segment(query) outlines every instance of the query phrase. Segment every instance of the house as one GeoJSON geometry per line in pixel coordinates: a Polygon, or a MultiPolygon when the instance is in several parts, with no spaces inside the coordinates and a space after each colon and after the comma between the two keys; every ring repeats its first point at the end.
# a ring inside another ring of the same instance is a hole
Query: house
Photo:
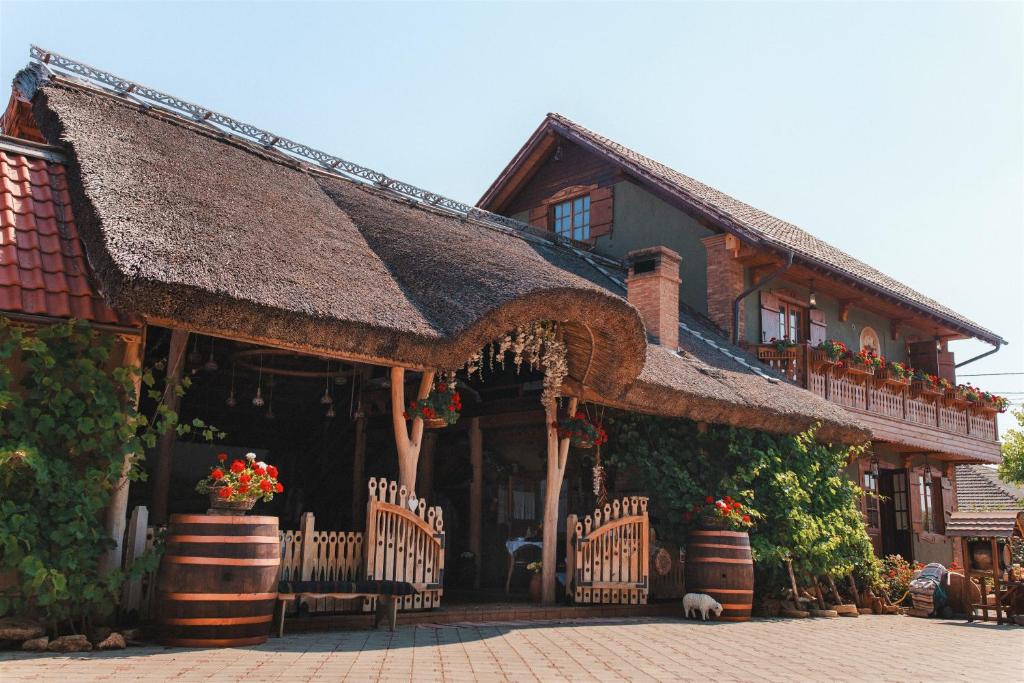
{"type": "MultiPolygon", "coordinates": [[[[388,178],[383,174],[45,50],[33,48],[33,62],[17,76],[2,128],[4,299],[0,314],[25,325],[83,316],[84,301],[99,328],[134,336],[135,350],[123,362],[141,365],[167,359],[166,404],[188,421],[198,416],[229,433],[230,443],[216,447],[179,442],[167,435],[149,459],[150,481],[131,487],[132,502],[149,507],[158,525],[174,512],[201,512],[194,481],[206,474],[217,450],[266,453],[292,478],[273,510],[287,523],[312,510],[334,528],[359,526],[370,477],[397,479],[412,498],[443,499],[448,555],[463,550],[498,567],[490,576],[505,581],[505,539],[543,524],[544,599],[554,599],[557,547],[566,545],[566,511],[594,504],[582,483],[590,479],[552,424],[579,403],[796,434],[818,423],[821,439],[858,444],[869,436],[859,417],[780,378],[753,355],[722,340],[703,315],[676,305],[678,263],[670,250],[637,250],[629,263],[587,252],[549,233],[388,178]],[[407,393],[425,399],[440,373],[456,371],[508,332],[554,322],[566,372],[558,385],[565,407],[541,391],[549,375],[534,369],[481,368],[486,379],[459,377],[468,403],[456,428],[424,433],[424,419],[403,417],[407,393]],[[193,384],[180,404],[174,388],[186,372],[193,384]],[[76,260],[54,263],[57,251],[76,260]],[[36,218],[59,216],[57,225],[36,218]]],[[[311,533],[304,537],[326,558],[343,542],[362,544],[362,533],[311,533]]],[[[373,569],[332,562],[316,570],[335,578],[373,569]]],[[[119,498],[108,528],[118,538],[129,502],[119,498]]],[[[646,577],[621,590],[634,605],[646,597],[646,577]]]]}
{"type": "Polygon", "coordinates": [[[872,447],[861,461],[850,464],[849,475],[880,497],[865,497],[864,515],[877,552],[922,561],[951,561],[954,542],[943,534],[945,520],[955,508],[956,463],[994,463],[1000,460],[994,407],[969,403],[961,393],[887,375],[831,362],[816,347],[827,339],[840,341],[855,354],[862,349],[956,384],[956,363],[948,345],[951,340],[974,338],[998,347],[1006,343],[1002,337],[792,224],[761,211],[561,116],[549,114],[480,198],[478,207],[525,221],[586,252],[621,259],[634,250],[661,245],[681,254],[679,302],[688,315],[706,318],[718,331],[718,340],[739,343],[802,388],[840,406],[870,428],[872,447]]]}

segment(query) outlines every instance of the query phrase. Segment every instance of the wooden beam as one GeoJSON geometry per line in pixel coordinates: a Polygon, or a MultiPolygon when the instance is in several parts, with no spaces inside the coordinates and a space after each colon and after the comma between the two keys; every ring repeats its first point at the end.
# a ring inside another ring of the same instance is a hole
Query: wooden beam
{"type": "MultiPolygon", "coordinates": [[[[120,568],[123,555],[124,538],[127,521],[127,511],[129,487],[129,474],[133,464],[132,457],[125,455],[119,479],[113,490],[105,514],[104,530],[108,538],[112,539],[115,545],[101,557],[99,574],[104,575],[120,568]]],[[[141,388],[142,359],[144,344],[142,336],[121,337],[124,347],[121,363],[123,367],[134,368],[133,381],[134,389],[133,404],[137,410],[140,398],[141,388]]]]}
{"type": "MultiPolygon", "coordinates": [[[[166,524],[169,487],[172,469],[173,450],[176,439],[176,431],[172,429],[161,435],[158,445],[154,479],[152,521],[155,526],[166,524]]],[[[185,363],[185,353],[190,332],[180,329],[173,329],[171,333],[166,372],[165,386],[162,401],[167,408],[177,414],[180,407],[180,399],[177,393],[185,363]]]]}
{"type": "MultiPolygon", "coordinates": [[[[558,511],[559,496],[564,475],[570,439],[566,438],[559,439],[557,425],[558,413],[556,400],[552,399],[545,407],[547,439],[547,469],[546,473],[543,530],[542,571],[542,603],[547,604],[554,604],[556,597],[556,582],[558,511]]],[[[579,399],[574,397],[568,400],[568,414],[575,414],[579,399]]]]}
{"type": "MultiPolygon", "coordinates": [[[[407,427],[404,415],[406,408],[404,383],[405,379],[405,368],[392,366],[390,374],[393,424],[399,461],[399,485],[404,486],[411,495],[415,490],[417,467],[424,431],[424,421],[419,417],[412,419],[411,429],[407,427]]],[[[435,374],[434,370],[423,371],[416,400],[424,399],[429,395],[435,374]]]]}
{"type": "Polygon", "coordinates": [[[474,555],[475,566],[474,587],[480,588],[481,536],[482,498],[483,492],[483,434],[480,424],[480,418],[471,418],[469,429],[470,456],[472,472],[470,495],[469,549],[474,555]]]}

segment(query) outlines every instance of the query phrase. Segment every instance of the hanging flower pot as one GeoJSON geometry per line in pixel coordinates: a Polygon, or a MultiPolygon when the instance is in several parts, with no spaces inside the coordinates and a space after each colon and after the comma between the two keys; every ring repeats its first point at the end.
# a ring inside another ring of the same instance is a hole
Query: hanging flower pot
{"type": "Polygon", "coordinates": [[[587,449],[602,445],[609,439],[602,425],[592,423],[583,411],[578,411],[570,418],[563,418],[554,424],[560,438],[568,438],[573,447],[587,449]]]}
{"type": "Polygon", "coordinates": [[[816,371],[824,371],[835,368],[848,352],[847,348],[843,342],[832,339],[828,339],[818,344],[815,348],[811,350],[810,359],[811,368],[816,371]]]}
{"type": "Polygon", "coordinates": [[[461,396],[457,390],[454,373],[435,383],[429,395],[425,398],[410,402],[404,415],[406,420],[419,418],[423,420],[426,429],[440,429],[456,423],[459,417],[462,407],[461,396]]]}
{"type": "Polygon", "coordinates": [[[256,454],[247,453],[245,460],[235,459],[230,465],[226,464],[228,457],[224,452],[217,456],[219,464],[211,468],[210,474],[196,485],[196,491],[202,494],[208,494],[211,507],[208,514],[219,514],[223,515],[242,514],[252,509],[258,500],[269,501],[273,499],[275,493],[283,493],[284,487],[278,480],[278,471],[275,466],[256,461],[256,454]]]}

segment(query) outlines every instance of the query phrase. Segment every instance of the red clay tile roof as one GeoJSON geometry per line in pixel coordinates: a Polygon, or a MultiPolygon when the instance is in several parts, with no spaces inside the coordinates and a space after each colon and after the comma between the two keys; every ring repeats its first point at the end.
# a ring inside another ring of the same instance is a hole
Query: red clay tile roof
{"type": "Polygon", "coordinates": [[[0,312],[64,318],[76,318],[98,323],[137,327],[141,324],[136,318],[119,314],[109,308],[89,282],[88,269],[74,221],[64,168],[56,153],[22,141],[0,136],[0,312]]]}
{"type": "MultiPolygon", "coordinates": [[[[537,139],[543,130],[550,129],[608,158],[639,178],[651,182],[722,222],[742,237],[776,248],[794,252],[797,256],[833,272],[853,279],[881,293],[892,296],[950,323],[954,326],[990,343],[1007,343],[1000,336],[936,301],[859,260],[793,224],[773,216],[599,134],[557,113],[549,113],[527,146],[537,139]]],[[[486,208],[513,166],[526,157],[522,150],[477,203],[486,208]]]]}

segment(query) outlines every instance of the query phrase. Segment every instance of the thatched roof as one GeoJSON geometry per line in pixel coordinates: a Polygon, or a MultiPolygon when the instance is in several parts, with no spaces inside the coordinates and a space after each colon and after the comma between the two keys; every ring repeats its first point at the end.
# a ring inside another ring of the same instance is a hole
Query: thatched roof
{"type": "Polygon", "coordinates": [[[485,343],[517,325],[541,319],[562,320],[570,351],[570,379],[612,404],[647,412],[791,433],[821,421],[823,438],[850,442],[864,440],[868,434],[848,413],[742,360],[737,349],[724,353],[694,335],[685,335],[679,355],[648,344],[640,316],[625,300],[616,264],[531,234],[460,217],[320,170],[177,115],[55,76],[40,85],[33,99],[34,117],[48,140],[67,149],[69,186],[86,252],[105,295],[114,306],[139,313],[155,322],[307,352],[421,367],[456,368],[485,343]]]}

